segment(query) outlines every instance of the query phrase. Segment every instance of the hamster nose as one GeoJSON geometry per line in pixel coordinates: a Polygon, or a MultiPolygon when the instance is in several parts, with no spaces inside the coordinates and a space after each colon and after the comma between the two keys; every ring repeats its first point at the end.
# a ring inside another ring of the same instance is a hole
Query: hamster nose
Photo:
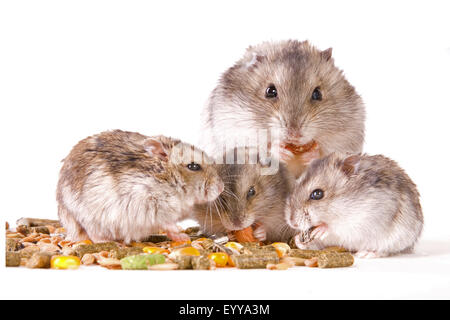
{"type": "Polygon", "coordinates": [[[302,134],[301,134],[300,130],[292,129],[288,129],[287,136],[285,140],[288,142],[295,142],[302,138],[302,134]]]}

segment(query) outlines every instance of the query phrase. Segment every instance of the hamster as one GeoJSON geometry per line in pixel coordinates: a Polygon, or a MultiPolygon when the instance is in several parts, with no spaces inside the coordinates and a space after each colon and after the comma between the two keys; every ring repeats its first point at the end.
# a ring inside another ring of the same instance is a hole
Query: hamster
{"type": "Polygon", "coordinates": [[[62,225],[67,229],[67,239],[74,241],[89,239],[95,242],[101,242],[115,240],[128,242],[141,240],[150,234],[162,230],[167,232],[168,237],[174,240],[186,240],[189,236],[179,232],[176,223],[191,214],[190,210],[194,204],[214,200],[223,190],[223,184],[211,159],[200,150],[178,140],[162,136],[148,137],[138,133],[115,130],[91,136],[79,142],[65,159],[60,172],[57,189],[58,214],[62,225]]]}
{"type": "Polygon", "coordinates": [[[209,154],[217,154],[223,150],[242,145],[255,146],[241,137],[255,136],[255,132],[266,130],[272,132],[275,142],[281,147],[279,155],[290,171],[297,177],[311,161],[334,152],[345,154],[361,153],[364,139],[365,108],[362,100],[353,87],[345,78],[342,71],[334,65],[331,48],[321,51],[304,41],[287,40],[276,42],[266,42],[248,48],[244,56],[222,75],[218,84],[211,94],[202,114],[202,136],[200,144],[209,154]]]}
{"type": "Polygon", "coordinates": [[[381,155],[370,156],[361,154],[344,157],[332,154],[322,159],[314,161],[296,182],[286,208],[286,222],[301,232],[295,238],[296,245],[300,248],[309,249],[321,249],[328,246],[341,246],[351,251],[356,251],[357,257],[381,257],[412,250],[422,231],[424,221],[417,189],[414,183],[397,163],[381,155]]]}
{"type": "Polygon", "coordinates": [[[259,162],[254,164],[225,164],[217,165],[219,174],[225,185],[224,191],[215,201],[204,204],[195,205],[194,210],[197,221],[207,235],[226,233],[237,230],[241,230],[253,226],[254,237],[260,241],[287,241],[294,236],[297,232],[284,221],[284,212],[286,200],[295,180],[289,173],[282,163],[274,174],[262,174],[262,170],[268,166],[259,162]]]}

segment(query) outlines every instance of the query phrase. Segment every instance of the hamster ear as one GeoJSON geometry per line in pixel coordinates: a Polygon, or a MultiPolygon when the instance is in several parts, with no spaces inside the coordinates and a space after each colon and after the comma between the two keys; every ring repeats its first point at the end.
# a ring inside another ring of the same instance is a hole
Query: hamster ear
{"type": "Polygon", "coordinates": [[[261,55],[256,52],[253,51],[253,52],[249,50],[250,51],[247,55],[246,59],[243,62],[243,66],[246,68],[251,68],[257,65],[257,63],[259,63],[263,61],[265,57],[266,56],[261,55]]]}
{"type": "Polygon", "coordinates": [[[153,138],[148,138],[144,143],[144,147],[147,152],[152,156],[154,156],[166,161],[168,160],[168,155],[162,143],[158,140],[153,138]]]}
{"type": "Polygon", "coordinates": [[[322,60],[323,58],[325,61],[329,61],[331,59],[332,55],[332,49],[331,47],[323,51],[321,51],[322,60]]]}
{"type": "Polygon", "coordinates": [[[361,157],[360,153],[356,155],[352,155],[348,157],[343,161],[342,166],[342,171],[348,176],[356,175],[358,173],[361,157]]]}

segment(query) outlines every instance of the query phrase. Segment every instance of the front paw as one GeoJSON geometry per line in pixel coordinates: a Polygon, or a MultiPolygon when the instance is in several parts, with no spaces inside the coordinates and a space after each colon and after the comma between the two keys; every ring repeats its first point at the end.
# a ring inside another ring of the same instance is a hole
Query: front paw
{"type": "Polygon", "coordinates": [[[357,258],[370,259],[378,258],[386,256],[386,255],[379,252],[373,251],[360,250],[355,253],[355,255],[357,258]]]}
{"type": "Polygon", "coordinates": [[[322,240],[327,237],[328,233],[328,228],[326,224],[323,223],[315,227],[311,233],[311,238],[314,239],[322,240]]]}
{"type": "Polygon", "coordinates": [[[295,236],[294,239],[295,244],[298,249],[307,250],[310,248],[311,243],[310,241],[306,242],[303,242],[304,238],[301,234],[299,234],[295,236]]]}
{"type": "Polygon", "coordinates": [[[261,242],[266,240],[267,239],[267,235],[266,230],[264,226],[259,224],[259,225],[256,226],[253,231],[253,235],[257,240],[261,241],[261,242]]]}

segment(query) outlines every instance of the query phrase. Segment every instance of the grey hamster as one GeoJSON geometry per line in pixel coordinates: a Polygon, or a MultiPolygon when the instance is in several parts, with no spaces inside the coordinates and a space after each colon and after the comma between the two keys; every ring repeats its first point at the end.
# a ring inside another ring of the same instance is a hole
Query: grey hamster
{"type": "Polygon", "coordinates": [[[199,204],[194,206],[195,215],[197,220],[206,234],[219,234],[242,229],[252,226],[254,231],[254,237],[261,241],[286,241],[296,234],[296,230],[288,226],[284,219],[284,212],[286,201],[293,184],[294,179],[287,170],[284,165],[280,164],[279,168],[274,174],[262,174],[262,170],[267,165],[259,163],[253,164],[225,164],[217,165],[219,174],[225,185],[224,191],[215,201],[204,204],[199,204]]]}
{"type": "Polygon", "coordinates": [[[262,130],[275,130],[279,136],[275,139],[281,147],[280,156],[293,174],[297,177],[312,160],[335,152],[343,154],[361,152],[364,139],[365,108],[362,100],[353,87],[346,79],[342,71],[335,66],[331,48],[322,52],[305,41],[288,40],[276,42],[266,42],[248,48],[243,57],[222,75],[218,84],[211,94],[202,114],[203,119],[202,138],[200,144],[210,155],[221,153],[225,144],[227,149],[244,145],[255,146],[241,137],[249,137],[262,130]],[[296,154],[288,146],[293,146],[298,150],[313,143],[314,147],[296,154]]]}
{"type": "Polygon", "coordinates": [[[380,257],[412,250],[422,231],[424,221],[416,185],[396,162],[381,155],[370,156],[366,155],[353,155],[345,157],[332,154],[324,158],[313,162],[297,181],[286,208],[286,221],[294,228],[299,230],[296,240],[297,247],[308,249],[321,249],[327,246],[341,246],[356,252],[358,257],[380,257]]]}
{"type": "Polygon", "coordinates": [[[126,242],[141,240],[153,232],[166,231],[169,237],[175,240],[186,239],[187,235],[180,233],[176,225],[177,222],[191,215],[191,209],[194,204],[213,200],[223,191],[223,184],[210,158],[199,149],[175,139],[162,136],[148,137],[138,133],[117,130],[100,133],[80,141],[65,159],[60,172],[57,190],[58,213],[62,224],[67,229],[67,239],[75,241],[89,238],[95,242],[122,240],[126,242]]]}

